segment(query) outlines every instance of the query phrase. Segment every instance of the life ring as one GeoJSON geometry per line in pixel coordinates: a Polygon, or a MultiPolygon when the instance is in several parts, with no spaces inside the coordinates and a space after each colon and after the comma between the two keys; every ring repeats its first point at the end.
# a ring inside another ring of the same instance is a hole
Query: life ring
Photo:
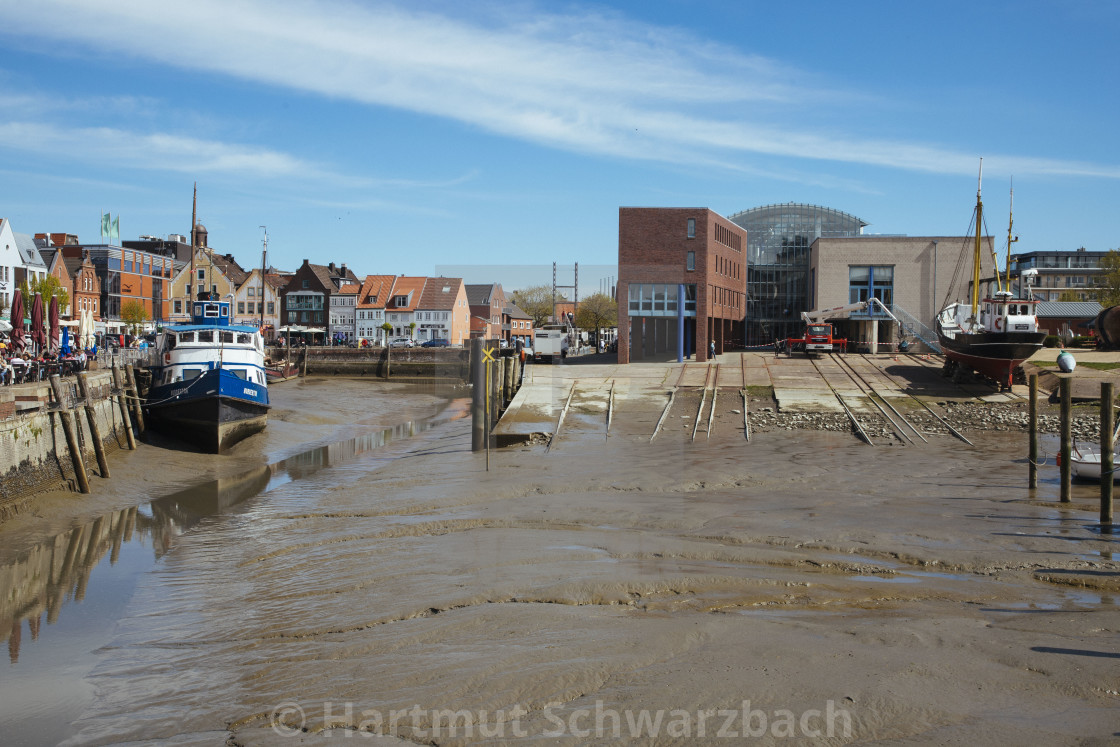
{"type": "Polygon", "coordinates": [[[1002,317],[997,317],[995,320],[994,325],[996,330],[998,331],[1002,328],[1001,327],[1003,321],[1002,317]]]}
{"type": "Polygon", "coordinates": [[[171,358],[170,353],[165,353],[164,360],[165,360],[165,364],[169,364],[171,358]]]}

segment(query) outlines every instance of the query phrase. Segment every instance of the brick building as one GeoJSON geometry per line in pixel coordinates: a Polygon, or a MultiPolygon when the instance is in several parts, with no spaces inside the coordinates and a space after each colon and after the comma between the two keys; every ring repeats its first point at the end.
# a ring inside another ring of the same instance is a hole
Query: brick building
{"type": "Polygon", "coordinates": [[[707,208],[642,208],[624,207],[619,209],[618,362],[676,359],[680,349],[685,357],[694,353],[698,362],[708,361],[709,344],[714,341],[717,355],[733,341],[742,344],[746,285],[745,251],[747,235],[745,230],[707,208]]]}

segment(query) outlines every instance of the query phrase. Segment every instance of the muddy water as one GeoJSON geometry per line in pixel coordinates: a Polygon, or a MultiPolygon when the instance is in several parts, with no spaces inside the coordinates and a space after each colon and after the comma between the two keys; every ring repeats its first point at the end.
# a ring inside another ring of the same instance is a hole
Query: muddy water
{"type": "Polygon", "coordinates": [[[32,513],[0,528],[7,552],[0,554],[0,586],[5,592],[0,611],[0,629],[7,633],[9,661],[0,680],[0,716],[5,744],[54,744],[74,733],[69,723],[87,707],[96,693],[84,679],[103,657],[100,649],[112,640],[113,632],[144,575],[155,571],[186,534],[209,532],[212,527],[253,509],[254,501],[266,500],[272,492],[324,469],[345,473],[345,463],[362,458],[367,468],[398,457],[411,446],[404,443],[465,413],[465,400],[454,398],[455,392],[341,380],[309,379],[275,386],[269,429],[219,457],[194,452],[184,445],[151,433],[135,454],[118,453],[111,464],[114,480],[94,483],[95,493],[76,507],[74,494],[47,495],[40,498],[32,513]]]}
{"type": "MultiPolygon", "coordinates": [[[[920,447],[867,447],[844,433],[767,433],[746,441],[718,418],[709,441],[680,424],[648,443],[659,407],[621,398],[608,437],[600,410],[576,411],[548,455],[541,446],[494,452],[488,473],[480,456],[471,455],[469,421],[450,419],[404,440],[341,459],[303,457],[296,438],[278,445],[278,458],[208,477],[211,489],[156,492],[135,512],[126,504],[87,533],[97,544],[57,538],[39,575],[89,555],[103,558],[82,589],[70,581],[54,624],[46,597],[35,642],[26,618],[18,661],[6,670],[25,679],[0,697],[4,725],[31,742],[107,743],[168,740],[186,744],[330,743],[359,732],[392,741],[448,743],[510,740],[527,734],[563,744],[630,741],[685,744],[715,739],[723,718],[702,728],[703,714],[741,709],[745,700],[765,714],[844,711],[834,743],[881,740],[975,744],[1104,742],[1116,731],[1120,569],[1116,539],[1094,531],[1095,487],[1078,485],[1073,506],[1060,507],[1049,466],[1038,492],[1027,492],[1022,437],[996,434],[982,451],[942,437],[920,447]],[[674,727],[634,734],[630,719],[675,713],[674,727]],[[24,662],[62,648],[40,685],[24,662]],[[114,608],[102,616],[84,611],[90,602],[114,608]],[[25,722],[17,720],[35,702],[46,703],[25,722]],[[72,626],[48,641],[49,627],[72,626]]],[[[151,475],[140,483],[166,485],[171,478],[151,475]]],[[[763,730],[763,742],[785,734],[763,730]]]]}

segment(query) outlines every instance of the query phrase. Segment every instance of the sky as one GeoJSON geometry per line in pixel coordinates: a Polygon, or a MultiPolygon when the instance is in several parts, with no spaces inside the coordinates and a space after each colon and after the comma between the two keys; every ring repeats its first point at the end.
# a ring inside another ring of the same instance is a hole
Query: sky
{"type": "MultiPolygon", "coordinates": [[[[616,261],[619,206],[707,207],[723,215],[773,203],[802,202],[846,211],[868,222],[867,234],[959,235],[968,231],[982,156],[988,231],[1005,236],[1013,180],[1016,251],[1120,248],[1113,215],[1120,202],[1120,150],[1117,146],[1120,2],[1084,0],[778,2],[653,0],[587,3],[329,0],[190,0],[38,0],[0,3],[0,210],[19,233],[66,232],[99,243],[101,212],[119,216],[122,238],[189,233],[193,187],[211,246],[256,266],[267,225],[270,264],[294,270],[302,261],[345,263],[359,274],[432,274],[437,266],[539,265],[550,284],[552,264],[612,265],[616,261]]],[[[598,289],[601,279],[588,277],[580,295],[598,289]]]]}

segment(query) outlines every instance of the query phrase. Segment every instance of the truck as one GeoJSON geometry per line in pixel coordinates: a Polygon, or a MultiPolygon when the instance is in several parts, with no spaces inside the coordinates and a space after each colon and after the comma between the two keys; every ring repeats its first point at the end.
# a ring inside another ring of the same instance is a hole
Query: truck
{"type": "Polygon", "coordinates": [[[534,331],[533,353],[536,360],[546,359],[550,362],[554,362],[557,357],[564,358],[569,348],[569,341],[567,331],[561,327],[545,327],[534,331]]]}
{"type": "Polygon", "coordinates": [[[823,321],[827,319],[847,318],[850,314],[864,311],[870,306],[883,312],[890,318],[897,322],[898,318],[877,298],[873,297],[868,301],[861,301],[837,307],[800,313],[806,324],[806,329],[802,338],[791,338],[775,341],[776,352],[784,351],[791,356],[796,351],[801,351],[808,355],[816,353],[830,353],[837,347],[846,350],[847,340],[833,337],[833,325],[823,321]]]}

